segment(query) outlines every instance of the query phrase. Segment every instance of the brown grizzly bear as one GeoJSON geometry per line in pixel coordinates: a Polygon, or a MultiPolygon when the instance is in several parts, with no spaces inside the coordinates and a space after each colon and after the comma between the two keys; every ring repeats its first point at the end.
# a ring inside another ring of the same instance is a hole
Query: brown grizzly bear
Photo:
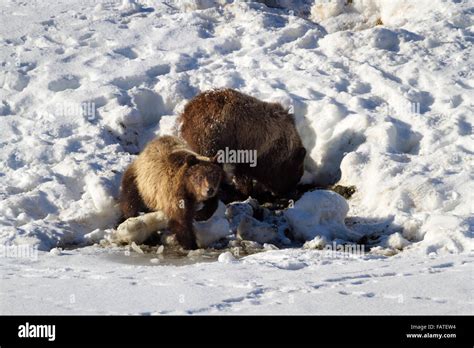
{"type": "Polygon", "coordinates": [[[233,181],[237,189],[245,196],[251,194],[253,178],[273,193],[280,196],[288,194],[296,187],[304,172],[304,160],[306,152],[295,126],[294,119],[281,104],[264,102],[252,97],[231,89],[218,89],[201,93],[188,102],[180,116],[181,128],[181,134],[193,151],[205,156],[213,156],[229,149],[256,151],[257,157],[256,166],[248,163],[237,163],[232,166],[233,181]]]}
{"type": "Polygon", "coordinates": [[[120,199],[120,208],[125,219],[136,216],[142,211],[161,211],[169,218],[169,230],[175,234],[178,241],[185,249],[197,249],[195,236],[193,230],[193,219],[200,220],[207,220],[216,209],[218,202],[217,193],[223,173],[221,166],[204,157],[189,150],[185,142],[176,137],[170,136],[162,136],[150,142],[139,156],[127,169],[122,178],[122,187],[120,199]],[[204,208],[197,211],[199,203],[204,203],[204,208]]]}

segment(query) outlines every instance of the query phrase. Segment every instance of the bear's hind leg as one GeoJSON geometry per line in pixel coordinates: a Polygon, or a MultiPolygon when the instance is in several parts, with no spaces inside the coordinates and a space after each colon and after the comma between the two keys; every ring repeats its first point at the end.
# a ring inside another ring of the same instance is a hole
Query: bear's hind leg
{"type": "Polygon", "coordinates": [[[120,204],[120,208],[122,213],[122,217],[121,222],[129,218],[138,216],[140,212],[149,212],[145,205],[142,199],[135,181],[135,175],[133,167],[129,166],[123,175],[121,185],[120,204]]]}

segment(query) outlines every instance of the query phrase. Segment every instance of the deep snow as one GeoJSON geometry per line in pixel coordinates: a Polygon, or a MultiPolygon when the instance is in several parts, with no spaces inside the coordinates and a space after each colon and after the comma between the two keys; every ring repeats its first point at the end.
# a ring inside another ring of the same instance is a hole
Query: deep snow
{"type": "Polygon", "coordinates": [[[103,256],[114,248],[88,247],[58,255],[40,252],[38,261],[2,258],[1,313],[99,312],[103,313],[178,312],[248,312],[338,313],[337,305],[353,313],[472,313],[472,270],[473,192],[473,50],[472,3],[465,1],[354,0],[352,6],[343,1],[262,1],[268,4],[241,1],[57,0],[54,4],[40,1],[0,0],[0,245],[26,244],[47,251],[56,246],[87,245],[111,233],[119,213],[116,204],[121,173],[147,141],[156,135],[176,132],[176,116],[187,101],[200,91],[217,87],[232,87],[267,101],[279,101],[293,111],[308,154],[304,181],[327,185],[337,183],[356,187],[356,193],[347,202],[339,196],[319,192],[307,194],[284,214],[297,234],[308,240],[304,248],[267,251],[238,260],[224,253],[218,262],[192,265],[144,267],[133,264],[119,266],[103,256]],[[352,242],[364,235],[372,248],[368,255],[342,262],[314,250],[332,242],[352,242]],[[136,279],[155,279],[168,293],[185,293],[190,300],[180,307],[163,297],[147,304],[156,283],[144,284],[136,279]],[[92,301],[89,286],[112,295],[117,287],[128,297],[135,291],[139,302],[116,304],[104,295],[92,301]],[[74,289],[77,296],[89,299],[70,304],[64,297],[74,289]],[[415,299],[396,306],[385,294],[415,299]],[[387,267],[388,277],[369,273],[387,267]],[[284,298],[294,292],[295,302],[287,305],[284,298]],[[351,277],[370,280],[351,285],[351,277]],[[52,298],[51,302],[37,303],[37,298],[52,298]],[[107,279],[105,287],[98,279],[107,279]]]}

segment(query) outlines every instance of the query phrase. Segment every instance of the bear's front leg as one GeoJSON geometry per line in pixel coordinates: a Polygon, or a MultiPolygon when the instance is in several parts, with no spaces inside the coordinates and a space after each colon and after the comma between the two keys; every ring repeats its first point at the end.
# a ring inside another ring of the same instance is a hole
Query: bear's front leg
{"type": "Polygon", "coordinates": [[[176,235],[176,239],[183,248],[189,250],[193,250],[197,249],[196,239],[193,228],[194,210],[194,205],[191,204],[191,202],[186,202],[189,204],[186,204],[177,211],[174,217],[170,218],[169,224],[169,228],[172,233],[176,235]]]}
{"type": "Polygon", "coordinates": [[[175,220],[170,220],[169,224],[169,228],[172,233],[176,235],[176,238],[179,244],[185,249],[189,250],[193,250],[197,249],[197,244],[192,225],[184,224],[182,222],[175,220]]]}
{"type": "Polygon", "coordinates": [[[237,173],[234,177],[233,180],[234,185],[237,192],[241,195],[244,200],[251,196],[253,187],[253,182],[252,178],[244,174],[237,173]]]}

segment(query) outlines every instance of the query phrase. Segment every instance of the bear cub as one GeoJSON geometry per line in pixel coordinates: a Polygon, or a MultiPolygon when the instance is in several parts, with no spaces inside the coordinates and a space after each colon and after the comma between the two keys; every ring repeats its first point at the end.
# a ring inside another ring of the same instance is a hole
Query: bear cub
{"type": "Polygon", "coordinates": [[[124,220],[130,217],[138,216],[140,212],[155,211],[161,210],[169,219],[169,229],[176,237],[181,246],[186,249],[197,249],[196,239],[193,228],[193,220],[206,220],[211,217],[217,208],[218,202],[217,194],[224,173],[222,167],[213,160],[207,157],[201,156],[190,150],[184,141],[174,136],[162,136],[151,141],[127,169],[122,177],[120,201],[120,206],[124,220]],[[199,210],[200,203],[204,204],[203,208],[199,210]]]}

